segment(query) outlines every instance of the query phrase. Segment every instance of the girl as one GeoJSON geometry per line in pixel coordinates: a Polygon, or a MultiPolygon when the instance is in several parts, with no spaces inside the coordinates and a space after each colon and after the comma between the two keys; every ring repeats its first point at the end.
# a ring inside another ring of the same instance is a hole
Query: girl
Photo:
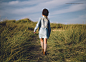
{"type": "Polygon", "coordinates": [[[35,29],[34,27],[34,32],[35,34],[37,29],[39,26],[39,36],[42,48],[43,52],[43,56],[44,55],[46,54],[47,44],[47,39],[49,38],[51,30],[50,25],[50,20],[49,22],[48,17],[49,11],[47,9],[43,9],[42,14],[43,17],[39,19],[38,24],[37,22],[35,29]],[[44,38],[44,42],[43,40],[44,38]]]}

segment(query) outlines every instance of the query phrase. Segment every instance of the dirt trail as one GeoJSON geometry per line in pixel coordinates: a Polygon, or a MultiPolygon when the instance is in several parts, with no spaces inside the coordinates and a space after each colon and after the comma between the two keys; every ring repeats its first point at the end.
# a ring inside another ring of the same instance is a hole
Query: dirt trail
{"type": "Polygon", "coordinates": [[[32,43],[34,43],[34,46],[31,46],[29,50],[31,51],[27,51],[31,53],[30,56],[25,60],[29,61],[31,60],[34,61],[35,60],[37,62],[42,62],[43,59],[44,61],[44,54],[43,56],[42,51],[40,43],[40,39],[38,38],[38,34],[35,34],[37,35],[33,37],[32,43]]]}

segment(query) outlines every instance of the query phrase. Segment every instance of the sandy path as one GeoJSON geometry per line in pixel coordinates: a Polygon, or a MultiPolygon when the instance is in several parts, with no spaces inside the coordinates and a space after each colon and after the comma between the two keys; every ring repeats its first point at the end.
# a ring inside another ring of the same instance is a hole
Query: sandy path
{"type": "Polygon", "coordinates": [[[51,31],[64,31],[66,30],[62,30],[55,29],[53,30],[51,31]]]}

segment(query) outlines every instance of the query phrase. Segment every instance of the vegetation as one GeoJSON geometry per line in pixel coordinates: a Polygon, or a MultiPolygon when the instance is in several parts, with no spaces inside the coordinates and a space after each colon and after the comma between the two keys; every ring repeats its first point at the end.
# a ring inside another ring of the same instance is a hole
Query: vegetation
{"type": "Polygon", "coordinates": [[[21,20],[17,20],[19,21],[13,20],[8,20],[1,22],[0,23],[0,56],[1,62],[45,62],[43,61],[48,62],[56,62],[54,61],[59,62],[86,62],[86,24],[68,24],[70,25],[59,24],[51,23],[51,31],[52,29],[50,37],[47,42],[48,43],[47,50],[47,55],[44,56],[42,53],[41,47],[40,45],[40,41],[38,37],[38,29],[36,34],[33,33],[34,28],[36,24],[36,22],[32,22],[31,20],[27,19],[23,19],[21,20]]]}

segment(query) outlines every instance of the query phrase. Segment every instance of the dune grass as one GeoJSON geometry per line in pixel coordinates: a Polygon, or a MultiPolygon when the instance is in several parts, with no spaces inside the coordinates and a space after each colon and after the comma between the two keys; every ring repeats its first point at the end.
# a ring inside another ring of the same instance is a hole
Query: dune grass
{"type": "Polygon", "coordinates": [[[50,37],[47,42],[47,55],[44,56],[42,53],[41,47],[40,45],[40,41],[38,37],[38,29],[36,34],[33,33],[33,30],[36,24],[36,22],[32,22],[31,20],[27,19],[23,19],[22,20],[18,20],[18,21],[15,20],[11,20],[0,22],[0,56],[1,62],[86,62],[86,25],[84,24],[85,25],[77,24],[71,24],[67,25],[61,24],[57,24],[51,23],[51,31],[52,29],[50,37]],[[56,31],[53,31],[54,30],[56,31]]]}

